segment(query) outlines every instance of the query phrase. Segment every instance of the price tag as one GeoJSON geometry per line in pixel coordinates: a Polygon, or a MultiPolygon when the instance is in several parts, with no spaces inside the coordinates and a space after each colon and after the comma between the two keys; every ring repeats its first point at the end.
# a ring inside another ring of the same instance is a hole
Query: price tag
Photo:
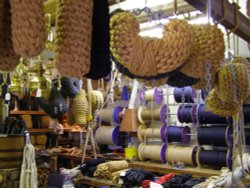
{"type": "Polygon", "coordinates": [[[36,93],[36,97],[41,97],[42,96],[42,92],[41,89],[37,89],[36,93]]]}
{"type": "Polygon", "coordinates": [[[11,97],[10,93],[6,93],[5,98],[6,101],[8,101],[12,98],[11,97]]]}

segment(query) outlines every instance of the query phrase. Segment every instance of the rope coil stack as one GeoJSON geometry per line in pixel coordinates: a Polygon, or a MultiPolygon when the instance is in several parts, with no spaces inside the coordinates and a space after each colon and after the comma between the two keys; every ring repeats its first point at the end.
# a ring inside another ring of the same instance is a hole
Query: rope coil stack
{"type": "Polygon", "coordinates": [[[147,128],[147,126],[143,124],[142,124],[138,127],[137,136],[140,142],[143,142],[145,138],[146,139],[152,138],[155,139],[161,139],[162,142],[166,141],[164,139],[164,138],[167,126],[166,125],[162,125],[162,126],[158,128],[159,127],[155,128],[147,128]]]}
{"type": "Polygon", "coordinates": [[[73,1],[67,0],[59,1],[58,8],[56,26],[56,31],[57,35],[56,40],[56,46],[55,59],[57,67],[59,71],[62,75],[75,77],[80,78],[88,73],[90,69],[91,48],[92,32],[92,24],[93,0],[81,0],[73,1]]]}
{"type": "Polygon", "coordinates": [[[101,126],[97,128],[95,132],[95,139],[97,143],[97,144],[104,145],[120,145],[120,136],[119,132],[120,126],[101,126]]]}
{"type": "Polygon", "coordinates": [[[178,163],[183,163],[186,165],[196,166],[196,156],[197,146],[191,146],[193,147],[187,146],[180,146],[172,145],[173,144],[169,145],[168,146],[166,150],[166,158],[167,162],[173,165],[177,164],[178,163]]]}
{"type": "Polygon", "coordinates": [[[13,46],[12,40],[11,21],[12,23],[11,16],[11,12],[10,1],[6,0],[2,0],[0,3],[2,10],[1,12],[2,14],[0,22],[0,68],[3,71],[13,71],[17,65],[18,65],[20,56],[19,55],[15,53],[13,46]]]}
{"type": "Polygon", "coordinates": [[[71,124],[76,124],[82,126],[87,126],[87,119],[88,107],[88,103],[86,95],[86,93],[82,88],[79,93],[74,97],[71,100],[70,98],[69,107],[68,117],[70,121],[70,122],[67,123],[71,124]]]}
{"type": "Polygon", "coordinates": [[[166,122],[167,117],[166,113],[167,115],[167,110],[168,110],[166,105],[162,105],[161,107],[150,109],[144,106],[140,106],[138,110],[138,118],[140,123],[145,124],[145,122],[152,120],[161,121],[164,125],[166,122]]]}
{"type": "Polygon", "coordinates": [[[23,1],[15,0],[10,0],[11,8],[11,16],[12,40],[14,49],[16,53],[24,57],[30,58],[39,55],[43,50],[45,46],[46,36],[46,29],[45,24],[43,4],[44,0],[27,0],[23,1]]]}
{"type": "Polygon", "coordinates": [[[140,78],[148,80],[151,79],[158,79],[162,78],[171,72],[181,67],[188,58],[192,50],[193,38],[193,29],[185,20],[172,20],[164,27],[163,38],[161,39],[139,36],[139,24],[135,16],[128,12],[120,12],[115,14],[111,17],[110,26],[111,43],[110,44],[111,51],[119,70],[123,73],[132,78],[140,78]]]}
{"type": "Polygon", "coordinates": [[[144,160],[149,159],[153,161],[161,161],[162,163],[166,163],[165,153],[167,146],[166,144],[160,145],[147,145],[143,143],[141,143],[138,148],[138,156],[140,160],[144,160]]]}

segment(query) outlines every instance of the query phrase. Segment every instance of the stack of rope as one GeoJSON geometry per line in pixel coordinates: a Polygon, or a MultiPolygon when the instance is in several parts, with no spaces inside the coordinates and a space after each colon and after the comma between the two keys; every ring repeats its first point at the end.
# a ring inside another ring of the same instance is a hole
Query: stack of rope
{"type": "Polygon", "coordinates": [[[56,28],[57,37],[56,38],[55,60],[58,69],[61,74],[67,76],[74,76],[80,78],[88,73],[90,68],[91,45],[92,33],[92,20],[93,4],[93,0],[77,0],[73,1],[69,0],[60,0],[58,6],[56,28]]]}
{"type": "Polygon", "coordinates": [[[95,170],[94,176],[95,176],[112,180],[113,178],[117,176],[117,173],[114,172],[116,172],[124,170],[128,168],[128,162],[124,160],[120,161],[112,161],[104,163],[98,165],[96,171],[95,170]]]}

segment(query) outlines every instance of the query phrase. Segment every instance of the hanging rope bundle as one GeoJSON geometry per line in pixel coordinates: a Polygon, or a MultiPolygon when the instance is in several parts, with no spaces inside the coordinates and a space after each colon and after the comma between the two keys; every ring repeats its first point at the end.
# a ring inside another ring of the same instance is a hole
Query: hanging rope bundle
{"type": "Polygon", "coordinates": [[[140,160],[144,160],[148,159],[154,161],[161,161],[162,163],[166,163],[165,153],[166,149],[166,144],[160,145],[147,145],[143,143],[141,143],[138,148],[138,156],[140,160]]]}
{"type": "Polygon", "coordinates": [[[5,71],[13,71],[19,62],[19,58],[20,56],[16,54],[13,48],[12,40],[11,23],[11,18],[10,1],[8,0],[1,0],[0,4],[0,8],[2,8],[1,12],[0,29],[0,70],[5,71]]]}
{"type": "Polygon", "coordinates": [[[113,172],[115,172],[127,169],[128,167],[128,162],[124,160],[120,161],[111,161],[104,163],[98,165],[96,170],[94,174],[94,176],[95,176],[108,179],[111,177],[113,172]]]}
{"type": "Polygon", "coordinates": [[[167,83],[169,86],[176,87],[180,87],[191,86],[197,84],[200,80],[201,79],[190,77],[182,73],[182,72],[178,70],[177,69],[174,73],[168,76],[167,83]]]}
{"type": "Polygon", "coordinates": [[[168,145],[166,152],[166,158],[167,162],[173,165],[177,164],[178,163],[183,163],[186,165],[196,166],[196,160],[195,155],[196,157],[197,146],[189,147],[191,146],[178,146],[174,145],[170,144],[172,145],[168,145]]]}
{"type": "Polygon", "coordinates": [[[214,114],[219,116],[226,117],[231,117],[239,111],[240,106],[238,103],[234,102],[222,102],[218,96],[217,97],[216,90],[214,89],[211,91],[210,91],[205,104],[207,112],[208,111],[209,111],[214,114]]]}
{"type": "Polygon", "coordinates": [[[118,123],[116,124],[120,124],[122,120],[122,117],[121,117],[123,109],[121,106],[117,106],[113,109],[114,108],[110,108],[100,109],[102,110],[98,111],[97,116],[100,121],[103,121],[108,123],[113,122],[118,123]]]}
{"type": "Polygon", "coordinates": [[[190,140],[190,128],[187,126],[168,126],[166,131],[166,135],[165,137],[167,138],[168,142],[180,142],[184,144],[188,144],[190,140]]]}
{"type": "Polygon", "coordinates": [[[93,0],[79,0],[75,1],[67,0],[60,0],[58,6],[57,12],[56,29],[56,33],[57,35],[56,40],[56,44],[55,61],[58,69],[61,74],[65,76],[70,76],[80,78],[84,75],[88,73],[90,68],[91,45],[92,35],[92,18],[93,4],[93,0]]]}
{"type": "Polygon", "coordinates": [[[139,36],[139,24],[135,16],[128,12],[118,12],[111,17],[110,26],[111,43],[110,44],[111,52],[115,60],[119,70],[123,73],[132,78],[138,78],[151,79],[160,78],[177,69],[187,60],[191,52],[193,41],[193,31],[191,26],[184,20],[171,20],[168,25],[164,25],[163,38],[161,39],[139,36]]]}
{"type": "Polygon", "coordinates": [[[222,101],[227,102],[239,102],[243,101],[249,96],[250,90],[250,85],[249,74],[248,69],[246,65],[241,63],[229,63],[220,68],[218,74],[218,81],[216,87],[216,92],[218,96],[222,101]]]}
{"type": "Polygon", "coordinates": [[[93,113],[95,110],[100,110],[97,108],[101,108],[101,106],[102,106],[104,102],[104,98],[102,92],[97,90],[92,90],[91,93],[91,97],[92,109],[93,113]]]}
{"type": "Polygon", "coordinates": [[[224,39],[222,31],[214,25],[193,25],[194,37],[194,44],[192,52],[189,58],[185,64],[185,65],[179,70],[188,76],[195,78],[204,78],[205,76],[206,69],[205,68],[205,64],[208,63],[211,65],[211,74],[215,73],[223,61],[224,55],[225,46],[224,45],[224,39]]]}
{"type": "Polygon", "coordinates": [[[23,57],[31,58],[40,54],[43,50],[45,46],[46,36],[46,31],[44,15],[43,0],[27,0],[23,1],[17,0],[10,0],[11,6],[11,12],[12,20],[11,24],[12,30],[12,37],[13,45],[15,52],[23,57]]]}
{"type": "Polygon", "coordinates": [[[163,93],[162,89],[158,88],[154,87],[156,88],[145,90],[147,91],[142,91],[142,90],[140,91],[139,96],[141,102],[148,102],[153,101],[157,104],[161,104],[163,100],[163,93]]]}
{"type": "Polygon", "coordinates": [[[118,145],[120,144],[119,135],[119,126],[102,126],[98,127],[95,133],[95,139],[97,144],[104,145],[118,145]]]}
{"type": "Polygon", "coordinates": [[[138,118],[140,122],[140,123],[145,124],[146,121],[154,120],[156,121],[160,121],[164,124],[166,122],[167,116],[167,106],[165,105],[161,105],[163,106],[153,109],[151,109],[144,106],[140,106],[138,110],[138,118]]]}
{"type": "Polygon", "coordinates": [[[138,127],[137,136],[140,142],[142,142],[145,140],[143,139],[153,138],[157,138],[162,140],[162,142],[165,142],[164,138],[166,130],[167,125],[162,125],[161,127],[153,128],[147,128],[147,126],[143,124],[142,124],[138,127]]]}
{"type": "Polygon", "coordinates": [[[232,126],[221,126],[215,125],[217,126],[212,126],[208,127],[206,126],[197,128],[197,142],[201,145],[206,145],[219,146],[223,147],[232,146],[233,142],[233,138],[232,135],[233,133],[232,126]]]}
{"type": "Polygon", "coordinates": [[[87,119],[88,107],[88,103],[86,95],[86,93],[82,88],[79,93],[74,97],[71,99],[69,104],[70,114],[68,114],[69,119],[75,122],[70,122],[72,125],[72,123],[75,124],[82,126],[86,126],[87,124],[87,119]],[[72,116],[74,117],[69,117],[72,116]]]}
{"type": "Polygon", "coordinates": [[[35,150],[33,146],[30,142],[31,141],[27,141],[29,138],[28,139],[26,138],[26,144],[24,148],[23,156],[23,160],[22,164],[20,180],[19,187],[22,188],[35,188],[38,186],[37,179],[37,171],[35,157],[35,150]]]}

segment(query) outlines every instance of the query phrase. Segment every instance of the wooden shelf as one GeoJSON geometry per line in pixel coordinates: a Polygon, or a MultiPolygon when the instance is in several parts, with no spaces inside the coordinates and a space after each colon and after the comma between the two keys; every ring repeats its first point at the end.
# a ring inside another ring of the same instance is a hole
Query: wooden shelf
{"type": "Polygon", "coordinates": [[[45,115],[47,114],[43,111],[10,111],[10,115],[45,115]]]}
{"type": "Polygon", "coordinates": [[[115,184],[108,180],[99,178],[93,178],[84,176],[83,178],[74,179],[73,182],[76,183],[80,183],[89,185],[94,186],[98,186],[96,187],[103,186],[108,186],[117,187],[121,187],[123,186],[119,184],[115,184]]]}
{"type": "Polygon", "coordinates": [[[29,129],[27,130],[31,133],[52,133],[59,134],[55,132],[54,129],[50,128],[37,128],[33,129],[29,129]]]}
{"type": "MultiPolygon", "coordinates": [[[[135,162],[129,164],[131,168],[140,168],[148,170],[155,172],[166,174],[166,173],[183,174],[191,174],[195,177],[199,177],[203,176],[205,177],[218,176],[222,173],[221,172],[220,170],[211,169],[207,168],[191,167],[187,167],[180,169],[181,168],[176,168],[172,166],[160,163],[148,162],[135,162]]],[[[246,185],[250,185],[250,175],[247,175],[247,177],[245,181],[246,185]]]]}

